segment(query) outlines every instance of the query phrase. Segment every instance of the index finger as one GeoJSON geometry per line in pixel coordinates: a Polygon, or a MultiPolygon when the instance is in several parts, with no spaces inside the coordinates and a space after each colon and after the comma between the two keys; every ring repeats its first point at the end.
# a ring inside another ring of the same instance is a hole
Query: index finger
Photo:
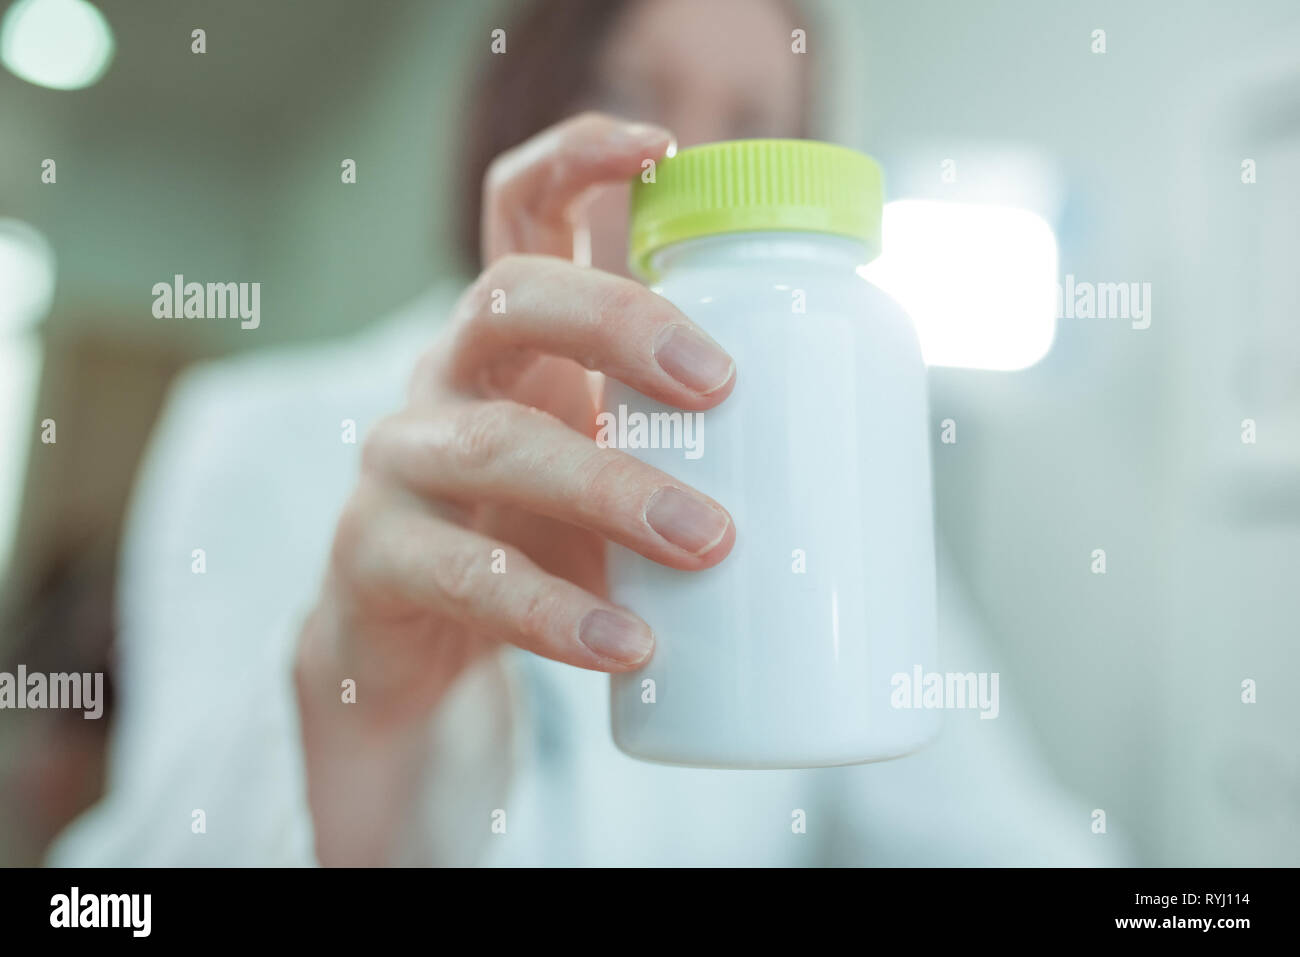
{"type": "Polygon", "coordinates": [[[509,253],[529,252],[572,258],[574,229],[572,213],[577,200],[591,187],[604,183],[623,182],[641,173],[645,161],[662,159],[674,142],[670,131],[645,123],[629,123],[601,113],[585,112],[553,126],[496,158],[485,176],[483,206],[483,266],[509,253]]]}

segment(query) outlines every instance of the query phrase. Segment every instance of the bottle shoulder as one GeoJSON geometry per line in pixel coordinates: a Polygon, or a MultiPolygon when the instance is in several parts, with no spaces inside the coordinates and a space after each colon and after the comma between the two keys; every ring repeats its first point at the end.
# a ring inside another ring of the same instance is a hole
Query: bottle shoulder
{"type": "Polygon", "coordinates": [[[674,270],[664,274],[652,288],[681,308],[691,305],[720,305],[727,302],[750,307],[761,304],[788,311],[793,305],[801,311],[810,311],[809,306],[841,309],[907,318],[901,306],[883,291],[852,269],[838,265],[823,267],[805,262],[780,263],[766,262],[759,268],[725,264],[674,270]]]}

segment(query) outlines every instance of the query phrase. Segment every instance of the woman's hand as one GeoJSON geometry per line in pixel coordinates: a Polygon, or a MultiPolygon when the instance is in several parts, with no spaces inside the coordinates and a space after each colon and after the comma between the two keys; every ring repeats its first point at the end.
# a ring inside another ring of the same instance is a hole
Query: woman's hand
{"type": "MultiPolygon", "coordinates": [[[[355,833],[335,844],[322,831],[322,810],[350,775],[325,772],[318,761],[337,761],[341,745],[324,739],[344,676],[356,680],[357,704],[349,706],[349,734],[364,734],[371,748],[414,734],[469,664],[507,643],[571,665],[610,673],[634,669],[648,658],[655,639],[645,622],[605,598],[604,547],[608,538],[672,568],[695,571],[718,563],[732,547],[735,527],[721,505],[621,451],[594,444],[599,382],[588,370],[612,375],[653,399],[691,411],[710,409],[731,392],[736,372],[729,356],[676,308],[635,282],[572,263],[584,195],[597,184],[630,180],[671,145],[670,133],[585,113],[552,128],[494,161],[484,184],[484,271],[460,298],[446,332],[418,362],[405,409],[378,424],[366,439],[360,479],[338,522],[326,584],[300,639],[297,671],[311,794],[320,858],[366,858],[355,833]]],[[[334,823],[353,828],[356,805],[397,799],[356,797],[334,823]]]]}

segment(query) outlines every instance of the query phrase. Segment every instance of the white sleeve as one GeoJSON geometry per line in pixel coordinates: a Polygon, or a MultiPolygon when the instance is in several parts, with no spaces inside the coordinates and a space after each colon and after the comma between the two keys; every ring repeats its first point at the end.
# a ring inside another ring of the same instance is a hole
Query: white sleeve
{"type": "MultiPolygon", "coordinates": [[[[157,429],[136,488],[123,548],[118,595],[117,680],[121,693],[111,741],[105,798],[61,834],[46,858],[53,865],[312,864],[313,858],[290,663],[303,591],[294,585],[302,570],[275,570],[283,555],[269,548],[267,530],[290,535],[278,482],[261,480],[256,464],[267,449],[249,447],[262,439],[238,398],[240,381],[216,369],[187,373],[179,381],[157,429]]],[[[259,467],[274,472],[276,459],[263,459],[259,467]]]]}
{"type": "MultiPolygon", "coordinates": [[[[371,335],[312,350],[288,350],[198,367],[179,378],[154,435],[133,496],[120,565],[116,667],[119,706],[111,738],[105,798],[62,833],[46,858],[53,865],[312,865],[316,862],[292,666],[300,623],[318,594],[339,511],[355,483],[362,438],[371,424],[400,404],[408,372],[435,308],[427,306],[371,335]],[[355,422],[356,444],[340,442],[340,422],[355,422]]],[[[421,804],[402,849],[403,863],[472,862],[483,847],[469,836],[462,817],[494,806],[511,769],[502,736],[514,732],[506,704],[515,697],[512,679],[488,675],[467,682],[431,722],[432,741],[421,804]]]]}

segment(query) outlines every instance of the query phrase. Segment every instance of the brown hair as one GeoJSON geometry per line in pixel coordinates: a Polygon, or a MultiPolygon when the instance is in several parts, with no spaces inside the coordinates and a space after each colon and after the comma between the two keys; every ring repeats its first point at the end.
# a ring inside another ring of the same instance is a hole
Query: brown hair
{"type": "Polygon", "coordinates": [[[462,160],[457,241],[463,263],[472,272],[479,270],[482,182],[493,158],[560,120],[572,110],[574,105],[593,85],[599,52],[615,20],[634,0],[553,0],[533,3],[507,29],[509,54],[490,57],[469,100],[470,111],[461,121],[466,133],[462,160]]]}
{"type": "MultiPolygon", "coordinates": [[[[472,274],[479,270],[482,185],[488,167],[495,157],[567,116],[594,87],[596,66],[601,48],[621,14],[638,0],[548,0],[530,3],[507,29],[508,55],[491,55],[477,80],[460,127],[465,133],[461,160],[456,242],[462,266],[472,274]]],[[[796,23],[800,12],[794,0],[777,0],[796,23]]],[[[804,98],[809,99],[811,83],[805,81],[804,98]]]]}

